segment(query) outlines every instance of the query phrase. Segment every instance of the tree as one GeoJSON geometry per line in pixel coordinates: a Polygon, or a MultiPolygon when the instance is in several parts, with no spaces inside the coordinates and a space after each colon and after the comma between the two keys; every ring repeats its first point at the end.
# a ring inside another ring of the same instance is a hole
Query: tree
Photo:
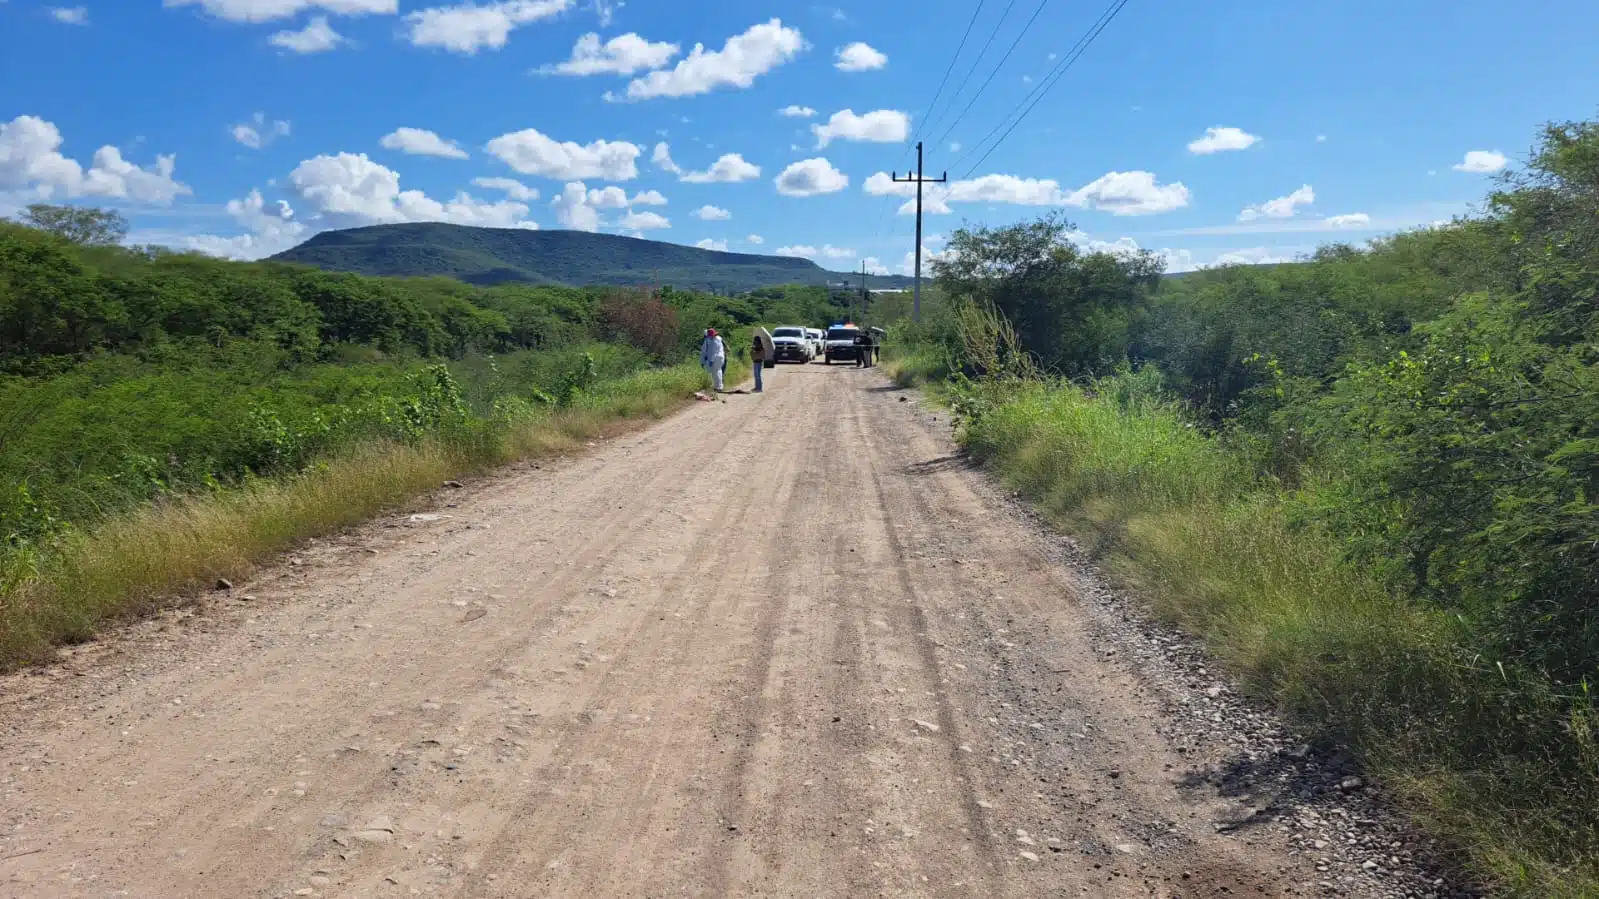
{"type": "Polygon", "coordinates": [[[609,329],[618,337],[660,359],[668,358],[680,345],[680,323],[677,311],[646,291],[640,295],[618,290],[606,297],[602,303],[601,314],[609,329]]]}
{"type": "Polygon", "coordinates": [[[1161,259],[1147,252],[1117,253],[1083,253],[1069,239],[1073,226],[1057,214],[1003,228],[961,228],[951,236],[947,250],[932,261],[939,288],[950,298],[967,298],[995,309],[1013,325],[1022,345],[1046,370],[1075,375],[1109,370],[1126,357],[1130,344],[1130,324],[1161,277],[1161,259]]]}
{"type": "Polygon", "coordinates": [[[33,227],[56,234],[76,244],[87,246],[113,246],[121,243],[130,228],[126,218],[116,211],[98,208],[43,204],[32,204],[27,207],[22,222],[33,227]]]}

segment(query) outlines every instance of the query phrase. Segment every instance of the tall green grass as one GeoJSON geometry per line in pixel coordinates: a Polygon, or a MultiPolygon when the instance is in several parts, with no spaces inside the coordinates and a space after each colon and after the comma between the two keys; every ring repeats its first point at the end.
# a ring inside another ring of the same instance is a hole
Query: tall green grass
{"type": "Polygon", "coordinates": [[[593,437],[640,419],[658,418],[677,408],[704,383],[704,373],[695,365],[643,371],[598,382],[561,407],[501,402],[493,417],[458,423],[412,442],[381,439],[343,445],[298,472],[277,477],[249,478],[237,486],[163,496],[154,502],[109,515],[88,528],[71,530],[39,550],[10,557],[0,574],[0,669],[47,658],[57,644],[85,639],[111,619],[147,613],[224,577],[237,579],[265,558],[306,538],[345,528],[441,484],[443,480],[531,456],[548,456],[574,450],[593,437]]]}
{"type": "Polygon", "coordinates": [[[1558,696],[1536,672],[1511,670],[1483,660],[1460,621],[1442,612],[1387,592],[1374,576],[1344,561],[1339,543],[1300,512],[1323,484],[1314,478],[1292,493],[1257,475],[1246,454],[1196,427],[1182,407],[1161,398],[1157,376],[1151,371],[1101,380],[1089,387],[1035,381],[1007,387],[979,385],[957,403],[969,414],[960,436],[970,452],[1035,501],[1057,525],[1082,537],[1113,575],[1137,587],[1161,616],[1202,637],[1256,695],[1269,699],[1323,741],[1351,745],[1419,820],[1463,853],[1463,864],[1486,882],[1528,897],[1599,896],[1599,761],[1590,699],[1558,696]]]}

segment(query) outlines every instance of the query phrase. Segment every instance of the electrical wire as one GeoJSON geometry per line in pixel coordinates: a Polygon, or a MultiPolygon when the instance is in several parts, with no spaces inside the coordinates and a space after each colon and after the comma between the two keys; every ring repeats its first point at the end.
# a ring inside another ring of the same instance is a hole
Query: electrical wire
{"type": "Polygon", "coordinates": [[[1115,0],[1090,29],[1062,59],[1046,78],[1005,117],[973,148],[988,141],[1015,114],[1015,118],[994,143],[959,178],[964,179],[974,172],[1008,137],[1083,54],[1131,0],[1115,0]]]}
{"type": "MultiPolygon", "coordinates": [[[[926,113],[931,113],[936,107],[951,74],[959,59],[965,47],[977,20],[987,0],[979,0],[969,20],[960,42],[947,67],[933,98],[926,108],[926,113]]],[[[873,230],[875,237],[881,237],[883,230],[883,225],[888,209],[893,207],[894,194],[887,194],[880,208],[873,230]]],[[[922,125],[919,123],[910,145],[906,146],[906,155],[910,152],[911,146],[920,135],[922,125]]],[[[990,35],[990,42],[994,36],[990,35]]],[[[1016,0],[1011,0],[1013,5],[1016,0]]]]}
{"type": "Polygon", "coordinates": [[[959,162],[969,158],[1000,131],[1022,107],[1027,107],[1051,87],[1063,72],[1085,48],[1089,38],[1108,21],[1121,0],[1111,0],[1110,4],[1089,27],[1086,31],[1045,76],[1016,104],[996,124],[984,137],[967,148],[955,161],[959,162]]]}
{"type": "MultiPolygon", "coordinates": [[[[950,76],[965,46],[980,13],[987,0],[979,0],[970,19],[959,44],[946,70],[932,99],[924,111],[924,117],[935,109],[950,76]]],[[[920,136],[921,125],[919,124],[913,139],[920,136]]]]}
{"type": "MultiPolygon", "coordinates": [[[[946,108],[946,112],[957,102],[993,41],[999,32],[1017,0],[1010,0],[993,29],[962,80],[959,87],[952,96],[946,108]]],[[[936,127],[936,120],[929,122],[927,128],[931,130],[936,127]]]]}
{"type": "MultiPolygon", "coordinates": [[[[953,70],[956,66],[987,0],[978,0],[958,45],[925,112],[929,116],[935,111],[953,70]]],[[[1011,0],[1008,4],[957,90],[948,106],[953,106],[954,98],[957,98],[991,44],[1016,0],[1011,0]]],[[[890,209],[896,208],[900,199],[891,193],[884,196],[873,231],[877,238],[882,237],[884,222],[890,209]]],[[[907,155],[926,126],[930,131],[933,126],[918,123],[911,142],[906,148],[907,155]]]]}
{"type": "Polygon", "coordinates": [[[1012,55],[1050,1],[1042,0],[1034,12],[1003,56],[965,106],[934,143],[942,143],[970,110],[1012,55]]]}

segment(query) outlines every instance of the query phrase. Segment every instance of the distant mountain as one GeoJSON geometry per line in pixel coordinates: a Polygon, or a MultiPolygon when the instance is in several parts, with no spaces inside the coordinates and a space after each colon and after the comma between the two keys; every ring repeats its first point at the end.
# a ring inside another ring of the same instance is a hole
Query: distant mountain
{"type": "MultiPolygon", "coordinates": [[[[378,225],[322,233],[272,259],[376,276],[447,276],[478,285],[514,282],[579,286],[659,284],[732,294],[779,284],[859,283],[860,275],[827,271],[808,259],[724,252],[616,235],[573,231],[482,228],[436,223],[378,225]]],[[[912,279],[902,276],[869,276],[869,288],[909,287],[912,279]]]]}

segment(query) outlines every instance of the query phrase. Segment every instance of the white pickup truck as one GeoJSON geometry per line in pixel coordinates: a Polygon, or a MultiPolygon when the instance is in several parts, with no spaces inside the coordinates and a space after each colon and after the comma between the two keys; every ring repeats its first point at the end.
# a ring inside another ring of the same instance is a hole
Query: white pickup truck
{"type": "Polygon", "coordinates": [[[798,326],[782,326],[772,329],[772,335],[777,362],[790,362],[809,363],[814,357],[813,345],[806,329],[798,326]]]}

